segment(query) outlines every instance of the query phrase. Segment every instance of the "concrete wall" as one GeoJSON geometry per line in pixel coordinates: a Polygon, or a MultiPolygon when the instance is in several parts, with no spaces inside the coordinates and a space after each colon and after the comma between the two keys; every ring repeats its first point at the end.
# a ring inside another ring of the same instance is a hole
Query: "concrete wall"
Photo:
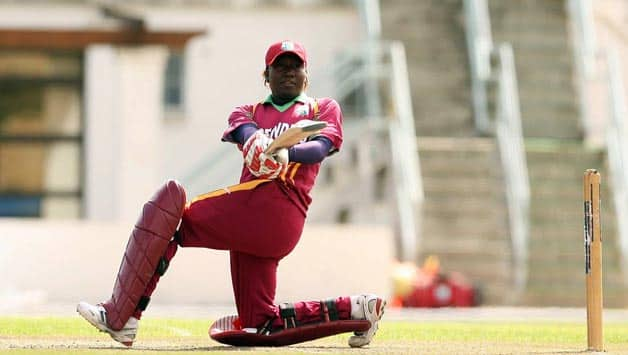
{"type": "Polygon", "coordinates": [[[85,197],[86,215],[91,219],[121,218],[128,221],[136,215],[139,207],[161,182],[162,116],[162,105],[163,69],[166,63],[167,51],[164,46],[147,46],[131,48],[104,48],[99,46],[86,50],[86,60],[87,66],[85,82],[88,89],[85,102],[86,106],[86,190],[85,197]]]}
{"type": "MultiPolygon", "coordinates": [[[[4,276],[0,293],[0,310],[19,312],[21,308],[39,306],[43,303],[74,303],[80,301],[99,302],[109,298],[132,224],[119,224],[84,222],[47,222],[4,219],[0,221],[0,235],[2,242],[0,253],[0,273],[4,276]]],[[[389,277],[393,260],[392,232],[385,228],[349,226],[306,225],[301,241],[294,251],[280,263],[278,279],[277,301],[295,301],[371,292],[386,296],[390,294],[389,277]]],[[[158,286],[153,299],[154,303],[183,305],[190,304],[233,305],[227,252],[204,249],[179,248],[170,268],[158,286]]]]}

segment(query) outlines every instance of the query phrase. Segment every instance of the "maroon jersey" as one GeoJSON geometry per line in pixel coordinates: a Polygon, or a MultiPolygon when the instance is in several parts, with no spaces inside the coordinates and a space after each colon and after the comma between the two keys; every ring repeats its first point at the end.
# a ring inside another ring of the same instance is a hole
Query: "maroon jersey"
{"type": "MultiPolygon", "coordinates": [[[[342,129],[342,115],[341,110],[337,102],[330,98],[312,99],[301,93],[292,103],[279,107],[272,104],[269,99],[257,104],[237,107],[228,119],[229,126],[223,135],[223,140],[233,142],[231,132],[241,125],[247,123],[254,123],[269,136],[274,139],[287,129],[300,120],[307,119],[326,121],[327,125],[319,134],[332,141],[332,148],[330,154],[339,150],[343,142],[342,129]]],[[[320,163],[312,164],[305,164],[290,162],[285,172],[278,179],[283,182],[283,187],[287,190],[294,192],[293,202],[297,204],[304,213],[311,202],[310,192],[314,184],[320,168],[320,163]]],[[[241,183],[257,179],[244,164],[243,166],[240,181],[241,183]]]]}

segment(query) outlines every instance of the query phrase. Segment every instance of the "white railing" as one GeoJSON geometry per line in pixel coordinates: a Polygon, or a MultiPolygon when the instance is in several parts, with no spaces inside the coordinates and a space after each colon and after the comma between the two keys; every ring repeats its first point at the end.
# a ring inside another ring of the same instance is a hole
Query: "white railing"
{"type": "Polygon", "coordinates": [[[514,265],[514,283],[516,292],[524,292],[527,281],[528,257],[529,215],[530,194],[527,164],[521,124],[519,100],[514,58],[512,47],[506,43],[502,43],[495,52],[498,59],[497,83],[498,87],[497,111],[495,124],[497,141],[503,166],[506,186],[509,215],[509,222],[513,249],[514,265]]]}
{"type": "MultiPolygon", "coordinates": [[[[391,42],[381,41],[381,17],[379,0],[356,0],[355,4],[359,9],[364,26],[367,39],[363,45],[346,50],[336,68],[338,88],[336,98],[340,101],[359,90],[363,89],[362,101],[365,111],[358,124],[370,131],[386,131],[388,136],[394,190],[396,229],[400,244],[399,260],[417,262],[420,244],[421,207],[424,198],[414,120],[404,45],[397,41],[391,42]],[[385,102],[393,111],[388,113],[381,104],[385,102]]],[[[357,167],[362,171],[370,167],[357,167]]],[[[379,149],[373,146],[369,149],[379,149]]]]}
{"type": "MultiPolygon", "coordinates": [[[[395,209],[395,222],[400,245],[399,260],[416,262],[420,244],[421,206],[424,198],[414,120],[405,52],[402,42],[370,41],[363,45],[347,48],[337,62],[334,72],[338,83],[335,97],[340,101],[359,92],[364,109],[360,116],[355,118],[358,122],[351,122],[357,131],[364,129],[387,133],[390,152],[389,164],[392,172],[395,209]],[[386,102],[389,109],[367,103],[386,102]]],[[[369,149],[381,149],[377,147],[362,147],[369,149]]]]}
{"type": "Polygon", "coordinates": [[[510,233],[513,257],[513,273],[515,297],[525,290],[528,270],[529,208],[530,198],[528,172],[521,123],[518,91],[513,52],[510,44],[506,43],[494,46],[492,41],[487,0],[464,0],[466,20],[466,31],[470,62],[474,114],[477,131],[482,134],[495,134],[500,153],[507,193],[510,233]],[[487,88],[492,83],[497,84],[496,110],[493,121],[488,109],[489,103],[487,88]],[[491,59],[495,59],[495,69],[491,64],[491,59]]]}
{"type": "Polygon", "coordinates": [[[622,270],[626,281],[628,281],[628,146],[625,141],[628,137],[624,123],[626,116],[625,88],[622,77],[622,72],[617,53],[611,49],[604,54],[607,67],[609,100],[610,108],[610,120],[607,129],[607,152],[613,190],[613,197],[618,229],[618,241],[620,250],[622,270]]]}
{"type": "Polygon", "coordinates": [[[625,125],[627,110],[625,97],[626,93],[623,78],[623,71],[616,49],[612,47],[604,49],[598,48],[596,41],[595,26],[591,0],[569,0],[569,7],[574,37],[575,59],[580,91],[581,114],[586,137],[595,135],[590,131],[595,130],[596,124],[593,119],[592,109],[589,104],[593,87],[600,82],[606,87],[607,95],[607,105],[606,109],[609,117],[606,123],[605,141],[600,142],[606,146],[611,181],[613,200],[617,222],[618,244],[621,257],[621,265],[624,279],[628,284],[628,146],[627,142],[628,136],[625,125]]]}
{"type": "Polygon", "coordinates": [[[405,51],[402,42],[391,42],[390,51],[392,70],[392,93],[394,112],[393,119],[389,121],[389,131],[395,179],[396,196],[400,227],[400,236],[404,246],[402,253],[402,261],[417,261],[416,257],[418,252],[421,218],[421,206],[424,198],[420,168],[417,142],[408,75],[405,51]]]}
{"type": "Polygon", "coordinates": [[[576,72],[577,84],[576,86],[579,98],[580,122],[587,143],[594,145],[599,137],[596,137],[591,109],[588,103],[588,99],[591,93],[590,84],[596,75],[597,69],[597,54],[595,34],[593,23],[591,2],[587,0],[568,0],[568,8],[570,17],[571,31],[574,39],[573,43],[574,49],[574,61],[576,72]]]}
{"type": "Polygon", "coordinates": [[[490,134],[493,130],[493,126],[489,116],[487,92],[487,84],[491,77],[491,66],[490,59],[493,46],[489,12],[486,1],[464,0],[465,16],[468,22],[466,28],[466,38],[469,51],[469,57],[471,76],[471,90],[475,127],[478,132],[484,134],[490,134]]]}

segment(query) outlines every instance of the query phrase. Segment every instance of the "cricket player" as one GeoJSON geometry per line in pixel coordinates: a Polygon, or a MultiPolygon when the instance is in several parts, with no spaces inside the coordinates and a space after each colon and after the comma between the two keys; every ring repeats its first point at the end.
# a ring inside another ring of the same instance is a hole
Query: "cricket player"
{"type": "MultiPolygon", "coordinates": [[[[367,331],[357,332],[348,339],[350,347],[363,347],[371,342],[383,314],[386,301],[372,294],[339,297],[320,301],[305,301],[279,305],[275,303],[277,268],[280,260],[290,253],[299,241],[311,199],[310,194],[322,161],[340,149],[343,141],[342,114],[338,103],[330,98],[311,99],[305,92],[308,85],[307,57],[305,48],[299,43],[287,40],[271,44],[265,55],[264,80],[271,94],[260,103],[238,107],[230,115],[222,141],[234,143],[242,152],[244,161],[239,184],[199,196],[186,204],[184,189],[174,181],[168,181],[145,206],[128,243],[111,299],[96,305],[80,301],[77,312],[90,323],[124,345],[131,346],[135,338],[140,320],[160,277],[164,274],[178,247],[201,247],[229,251],[232,284],[238,315],[236,326],[244,332],[259,334],[274,334],[286,329],[324,321],[349,320],[368,320],[371,326],[367,331]],[[266,148],[285,130],[303,119],[324,121],[327,125],[317,134],[277,155],[265,153],[266,148]]],[[[199,273],[199,282],[212,282],[204,279],[199,273]]]]}

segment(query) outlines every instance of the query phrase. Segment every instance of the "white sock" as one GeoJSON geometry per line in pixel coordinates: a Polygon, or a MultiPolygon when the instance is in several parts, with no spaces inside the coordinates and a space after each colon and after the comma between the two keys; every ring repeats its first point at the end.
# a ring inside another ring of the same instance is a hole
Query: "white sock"
{"type": "Polygon", "coordinates": [[[357,320],[361,319],[365,319],[365,316],[363,308],[361,301],[365,298],[361,295],[356,295],[358,296],[350,296],[351,302],[351,319],[355,319],[357,320]]]}

